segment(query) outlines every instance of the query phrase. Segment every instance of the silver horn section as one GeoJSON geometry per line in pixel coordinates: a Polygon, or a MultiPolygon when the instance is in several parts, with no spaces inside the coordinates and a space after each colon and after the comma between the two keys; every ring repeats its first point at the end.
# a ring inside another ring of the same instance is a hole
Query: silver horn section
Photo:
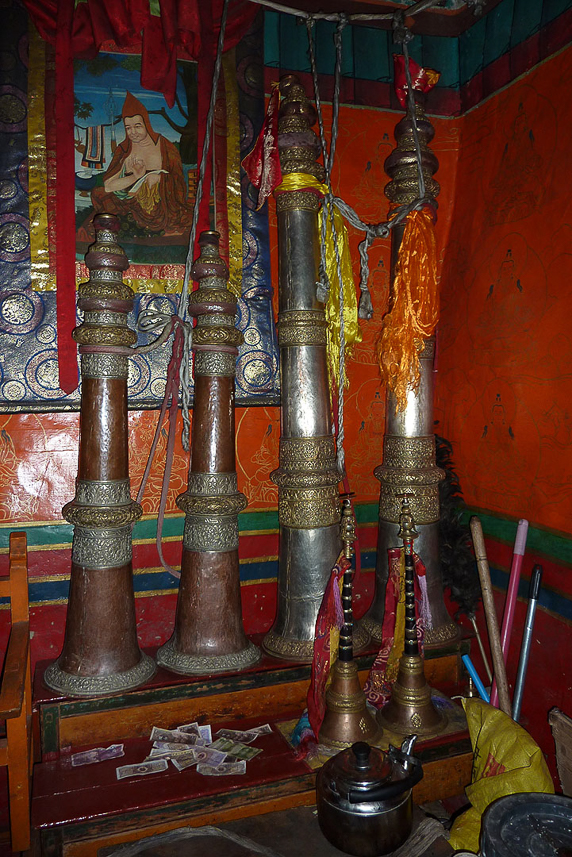
{"type": "MultiPolygon", "coordinates": [[[[270,475],[278,488],[280,539],[277,612],[274,625],[263,641],[263,647],[269,654],[283,659],[308,662],[312,660],[316,618],[331,571],[338,557],[341,545],[339,536],[340,506],[338,489],[339,477],[330,408],[326,350],[326,325],[324,307],[316,298],[319,253],[318,216],[320,200],[316,193],[304,189],[277,193],[279,273],[279,332],[281,383],[281,436],[278,469],[270,475]]],[[[280,82],[282,98],[279,122],[279,146],[282,172],[308,174],[323,182],[323,168],[315,162],[319,144],[310,126],[315,122],[315,111],[295,77],[289,75],[280,82]]]]}

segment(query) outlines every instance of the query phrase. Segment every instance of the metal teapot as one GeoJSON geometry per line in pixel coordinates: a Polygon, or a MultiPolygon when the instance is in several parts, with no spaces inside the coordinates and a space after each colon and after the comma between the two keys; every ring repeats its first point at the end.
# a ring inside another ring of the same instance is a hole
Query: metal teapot
{"type": "Polygon", "coordinates": [[[410,755],[417,736],[413,735],[404,740],[400,749],[390,746],[386,753],[364,742],[358,742],[327,761],[317,775],[317,800],[318,820],[323,833],[330,843],[340,850],[357,857],[378,857],[393,851],[408,838],[412,825],[412,805],[411,788],[424,777],[420,760],[410,755]]]}

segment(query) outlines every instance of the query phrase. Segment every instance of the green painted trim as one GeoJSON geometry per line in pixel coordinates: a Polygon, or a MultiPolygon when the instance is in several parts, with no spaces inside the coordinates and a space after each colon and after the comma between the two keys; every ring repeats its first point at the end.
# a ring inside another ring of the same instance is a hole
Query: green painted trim
{"type": "MultiPolygon", "coordinates": [[[[162,687],[144,687],[115,696],[65,700],[59,703],[59,718],[88,714],[94,711],[114,711],[129,707],[136,707],[149,703],[156,704],[193,698],[216,696],[221,693],[240,692],[258,687],[261,683],[259,672],[245,675],[239,673],[198,682],[184,682],[162,687]]],[[[304,664],[296,667],[265,672],[263,680],[266,685],[280,685],[310,678],[310,664],[304,664]]]]}
{"type": "MultiPolygon", "coordinates": [[[[10,532],[26,532],[29,546],[39,548],[55,545],[64,547],[71,546],[73,535],[73,526],[65,522],[4,523],[0,524],[0,551],[8,549],[10,532]]],[[[572,536],[529,525],[527,544],[528,552],[545,556],[557,562],[572,564],[572,536]]],[[[475,508],[465,508],[462,514],[462,521],[468,525],[471,515],[478,515],[486,536],[508,544],[514,543],[518,521],[475,508]]],[[[278,510],[260,510],[239,514],[239,529],[241,533],[261,531],[279,532],[278,510]]],[[[138,541],[152,540],[156,537],[157,518],[150,517],[136,523],[133,530],[133,540],[136,545],[138,541]]],[[[355,512],[358,525],[376,524],[378,519],[378,503],[364,503],[355,505],[355,512]]],[[[182,536],[184,524],[184,514],[174,514],[165,517],[163,527],[163,538],[176,538],[182,536]]]]}
{"type": "Polygon", "coordinates": [[[59,725],[60,719],[59,704],[53,705],[42,705],[40,708],[40,717],[41,721],[40,728],[42,758],[48,753],[58,753],[59,749],[59,725]]]}
{"type": "Polygon", "coordinates": [[[39,525],[23,523],[18,523],[6,524],[0,525],[0,549],[8,550],[9,544],[9,534],[12,532],[25,532],[27,536],[27,540],[28,546],[71,545],[73,533],[73,525],[65,523],[44,524],[39,525]]]}
{"type": "Polygon", "coordinates": [[[355,504],[355,516],[358,525],[377,523],[379,515],[379,507],[377,503],[355,504]]]}
{"type": "MultiPolygon", "coordinates": [[[[34,522],[0,523],[0,550],[8,548],[10,532],[26,532],[29,546],[38,547],[54,545],[71,546],[73,537],[73,525],[63,522],[34,522]]],[[[272,510],[247,511],[239,515],[239,532],[268,531],[279,531],[278,510],[272,510]]],[[[157,518],[149,517],[136,522],[133,529],[133,543],[156,538],[157,518]]],[[[164,539],[182,536],[184,525],[184,515],[176,513],[165,516],[163,524],[163,535],[164,539]]],[[[366,504],[356,504],[355,511],[358,525],[377,523],[378,507],[374,502],[366,504]]]]}
{"type": "Polygon", "coordinates": [[[273,530],[278,531],[279,527],[278,514],[277,510],[262,510],[250,512],[247,511],[239,515],[239,532],[254,530],[273,530]]]}
{"type": "MultiPolygon", "coordinates": [[[[555,561],[572,564],[572,537],[529,525],[526,548],[528,553],[541,554],[555,561]]],[[[475,515],[480,519],[484,535],[513,546],[519,521],[514,520],[477,509],[467,508],[463,513],[462,519],[464,523],[468,524],[472,516],[475,515]]]]}
{"type": "MultiPolygon", "coordinates": [[[[39,701],[43,711],[54,712],[54,718],[49,720],[50,730],[48,735],[42,734],[42,750],[46,752],[54,749],[54,743],[58,735],[57,731],[53,731],[61,719],[79,715],[88,715],[93,712],[110,711],[136,707],[146,704],[160,704],[185,699],[215,696],[222,693],[240,692],[257,688],[262,684],[266,686],[279,686],[310,679],[311,664],[300,664],[295,666],[288,666],[260,673],[226,675],[194,682],[187,679],[172,685],[152,687],[146,686],[119,695],[107,697],[73,698],[63,699],[55,705],[39,701]]],[[[355,657],[359,670],[369,669],[376,657],[372,652],[355,657]]]]}

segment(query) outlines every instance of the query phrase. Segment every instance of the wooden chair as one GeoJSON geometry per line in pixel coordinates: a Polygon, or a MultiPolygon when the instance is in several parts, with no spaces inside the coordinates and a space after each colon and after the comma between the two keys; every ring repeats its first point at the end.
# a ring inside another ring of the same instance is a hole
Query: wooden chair
{"type": "Polygon", "coordinates": [[[6,724],[6,737],[0,739],[0,764],[8,768],[8,782],[11,846],[13,851],[26,851],[30,846],[30,791],[33,760],[31,716],[32,695],[31,680],[29,617],[27,562],[27,541],[25,532],[10,533],[9,552],[9,577],[0,579],[0,597],[10,598],[11,626],[0,687],[0,718],[6,724]]]}

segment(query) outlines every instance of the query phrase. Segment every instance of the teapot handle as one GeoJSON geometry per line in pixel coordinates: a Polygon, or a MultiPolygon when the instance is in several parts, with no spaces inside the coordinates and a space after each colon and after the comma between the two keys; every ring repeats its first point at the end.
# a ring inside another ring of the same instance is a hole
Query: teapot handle
{"type": "Polygon", "coordinates": [[[404,779],[381,785],[374,789],[371,789],[366,792],[353,789],[349,790],[347,798],[350,803],[376,802],[390,799],[404,793],[409,790],[421,780],[424,774],[422,765],[419,759],[401,753],[397,750],[395,756],[402,761],[407,762],[410,771],[404,779]]]}

